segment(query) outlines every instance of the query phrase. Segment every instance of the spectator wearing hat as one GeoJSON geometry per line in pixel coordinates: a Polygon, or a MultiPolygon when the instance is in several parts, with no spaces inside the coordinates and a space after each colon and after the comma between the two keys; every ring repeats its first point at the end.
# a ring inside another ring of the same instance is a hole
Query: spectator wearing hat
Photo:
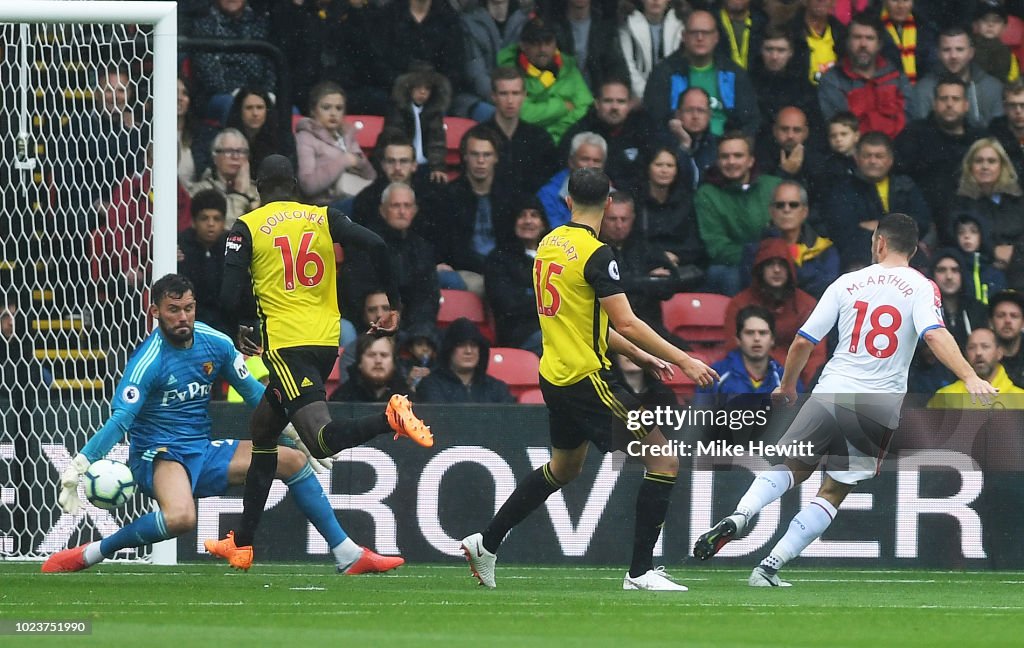
{"type": "Polygon", "coordinates": [[[1007,9],[1000,0],[981,0],[977,5],[972,27],[976,61],[981,69],[1002,82],[1011,82],[1020,78],[1020,68],[1016,57],[1007,45],[1002,42],[1001,37],[1007,26],[1008,20],[1007,9]]]}
{"type": "Polygon", "coordinates": [[[417,402],[438,403],[510,403],[515,402],[506,383],[488,375],[490,344],[473,323],[465,318],[459,318],[445,330],[438,361],[438,367],[420,382],[417,391],[417,402]]]}
{"type": "Polygon", "coordinates": [[[549,222],[543,207],[536,196],[526,195],[518,199],[510,232],[501,236],[498,246],[487,256],[484,266],[484,275],[487,299],[496,322],[497,345],[526,349],[540,356],[542,352],[541,336],[534,290],[534,263],[539,242],[550,229],[549,222]]]}
{"type": "Polygon", "coordinates": [[[967,338],[974,329],[988,325],[988,313],[984,305],[975,299],[968,289],[969,282],[964,281],[964,261],[959,251],[945,247],[934,255],[931,267],[931,276],[938,289],[942,300],[943,320],[948,329],[962,350],[967,342],[967,338]]]}
{"type": "Polygon", "coordinates": [[[452,87],[448,80],[428,65],[415,65],[412,70],[398,77],[392,89],[389,107],[384,123],[384,130],[399,132],[412,142],[417,162],[421,169],[428,170],[431,181],[443,184],[447,182],[445,167],[446,139],[443,120],[451,102],[452,87]]]}
{"type": "Polygon", "coordinates": [[[544,127],[557,145],[565,131],[585,114],[593,102],[593,97],[578,67],[574,57],[559,50],[554,29],[544,19],[534,18],[524,26],[518,43],[506,47],[498,53],[498,66],[512,66],[520,70],[526,85],[526,98],[521,109],[521,117],[524,121],[544,127]]]}
{"type": "MultiPolygon", "coordinates": [[[[758,305],[772,313],[775,321],[775,346],[773,355],[780,363],[784,363],[787,352],[801,325],[806,321],[817,302],[815,298],[797,287],[796,267],[785,241],[775,238],[762,240],[754,259],[750,286],[735,296],[726,308],[725,322],[735,322],[738,312],[748,305],[758,305]]],[[[805,384],[809,384],[826,359],[825,343],[819,343],[813,350],[801,377],[805,384]]],[[[734,339],[726,341],[728,348],[733,349],[738,342],[734,339]]]]}

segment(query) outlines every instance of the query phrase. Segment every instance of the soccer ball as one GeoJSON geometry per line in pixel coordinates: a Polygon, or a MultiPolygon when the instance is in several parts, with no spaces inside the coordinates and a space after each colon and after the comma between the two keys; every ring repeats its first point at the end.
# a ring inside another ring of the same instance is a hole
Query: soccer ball
{"type": "Polygon", "coordinates": [[[110,510],[114,509],[122,505],[134,495],[136,488],[136,483],[133,475],[129,467],[123,463],[104,459],[92,463],[85,474],[85,492],[90,503],[99,508],[110,510]]]}

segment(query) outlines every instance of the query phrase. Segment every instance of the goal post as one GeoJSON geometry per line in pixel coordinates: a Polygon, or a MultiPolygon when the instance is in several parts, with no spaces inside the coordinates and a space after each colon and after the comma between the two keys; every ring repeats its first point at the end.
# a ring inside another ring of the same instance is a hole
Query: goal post
{"type": "MultiPolygon", "coordinates": [[[[176,2],[39,0],[0,3],[0,152],[0,219],[3,232],[0,262],[0,319],[5,323],[0,344],[13,349],[0,365],[0,461],[0,559],[39,559],[54,550],[104,536],[149,509],[142,497],[113,515],[88,506],[76,516],[63,515],[56,504],[59,472],[109,414],[111,388],[121,376],[127,358],[144,336],[144,296],[153,279],[176,270],[177,228],[177,7],[176,2]],[[121,115],[133,131],[130,147],[104,153],[104,128],[85,128],[103,100],[95,82],[112,69],[132,69],[131,92],[120,86],[121,115]],[[134,201],[130,215],[146,215],[140,230],[113,232],[107,265],[135,275],[134,287],[119,291],[100,284],[117,285],[106,266],[88,260],[112,210],[120,188],[134,201]],[[132,267],[125,267],[118,255],[130,250],[132,267]],[[74,203],[83,195],[89,202],[74,203]]],[[[119,554],[163,564],[176,563],[176,542],[167,540],[147,552],[119,554]]]]}

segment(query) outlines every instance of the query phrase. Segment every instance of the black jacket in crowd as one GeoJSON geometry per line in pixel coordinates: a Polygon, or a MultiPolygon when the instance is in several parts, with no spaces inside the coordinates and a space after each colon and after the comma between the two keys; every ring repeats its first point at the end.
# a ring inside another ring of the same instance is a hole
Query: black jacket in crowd
{"type": "Polygon", "coordinates": [[[194,228],[179,233],[178,244],[185,258],[178,263],[178,273],[188,277],[194,285],[197,305],[196,312],[196,319],[234,338],[236,333],[227,329],[227,324],[221,316],[220,301],[220,294],[224,270],[226,233],[221,236],[208,250],[197,240],[194,228]]]}
{"type": "Polygon", "coordinates": [[[487,375],[490,345],[473,323],[463,317],[451,324],[445,331],[439,356],[437,368],[421,381],[417,389],[417,401],[437,403],[512,403],[514,400],[506,383],[487,375]],[[479,360],[472,383],[467,386],[450,368],[451,358],[457,346],[465,341],[475,341],[479,346],[479,360]]]}
{"type": "MultiPolygon", "coordinates": [[[[369,228],[377,233],[386,241],[392,275],[397,283],[402,305],[402,327],[406,328],[418,323],[434,324],[439,308],[440,292],[437,278],[435,253],[432,245],[413,231],[399,232],[387,226],[381,218],[369,228]]],[[[376,287],[376,276],[369,255],[363,251],[354,247],[345,251],[345,257],[339,272],[339,288],[343,314],[362,312],[362,300],[369,290],[376,287]]]]}
{"type": "Polygon", "coordinates": [[[551,178],[566,162],[566,158],[560,156],[550,135],[546,130],[536,125],[521,121],[520,120],[511,138],[507,137],[493,119],[483,123],[496,132],[501,143],[498,162],[495,172],[497,178],[511,186],[520,188],[524,193],[533,194],[551,178]]]}
{"type": "Polygon", "coordinates": [[[523,245],[517,241],[510,241],[495,248],[486,259],[484,275],[486,296],[496,323],[497,345],[518,348],[529,336],[539,330],[536,300],[533,283],[534,257],[528,255],[523,245]]]}
{"type": "Polygon", "coordinates": [[[849,268],[870,265],[871,241],[872,232],[859,226],[860,222],[880,219],[887,212],[900,212],[911,216],[917,222],[922,238],[932,226],[930,211],[920,190],[909,177],[900,175],[889,175],[889,209],[885,210],[874,184],[856,174],[840,179],[826,197],[824,213],[826,218],[827,235],[835,244],[839,251],[841,263],[841,272],[849,268]]]}
{"type": "Polygon", "coordinates": [[[588,131],[599,135],[607,141],[608,149],[604,170],[615,188],[624,191],[634,191],[639,187],[645,175],[644,163],[647,148],[662,142],[654,142],[653,137],[655,131],[654,124],[644,110],[631,111],[623,124],[614,128],[599,118],[595,107],[592,106],[588,113],[566,131],[562,138],[559,148],[562,160],[568,160],[572,140],[575,135],[588,131]]]}
{"type": "MultiPolygon", "coordinates": [[[[932,112],[928,119],[912,121],[894,141],[896,165],[893,172],[909,175],[921,190],[936,220],[936,227],[941,237],[949,228],[949,222],[946,218],[948,207],[955,194],[960,177],[963,158],[972,144],[986,135],[985,131],[967,125],[963,134],[951,134],[940,129],[932,112]]],[[[944,239],[943,243],[952,243],[944,239]]]]}

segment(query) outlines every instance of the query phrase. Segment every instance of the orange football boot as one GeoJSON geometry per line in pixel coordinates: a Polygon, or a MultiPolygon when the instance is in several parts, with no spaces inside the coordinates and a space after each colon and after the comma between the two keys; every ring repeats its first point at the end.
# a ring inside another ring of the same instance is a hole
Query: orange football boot
{"type": "Polygon", "coordinates": [[[343,572],[348,575],[354,575],[370,573],[383,573],[394,569],[404,564],[405,562],[404,558],[396,556],[382,556],[363,546],[361,557],[343,572]]]}
{"type": "Polygon", "coordinates": [[[43,563],[41,570],[44,573],[74,572],[83,570],[88,567],[84,558],[84,551],[89,543],[77,547],[63,550],[53,554],[43,563]]]}
{"type": "Polygon", "coordinates": [[[395,433],[395,440],[404,435],[423,447],[433,447],[433,437],[429,427],[413,413],[411,403],[406,396],[395,394],[390,398],[385,412],[388,423],[395,433]]]}
{"type": "Polygon", "coordinates": [[[252,566],[253,558],[253,546],[247,546],[239,547],[235,544],[233,531],[229,531],[225,539],[219,540],[204,540],[204,546],[207,552],[215,556],[226,558],[232,568],[247,571],[252,566]]]}

